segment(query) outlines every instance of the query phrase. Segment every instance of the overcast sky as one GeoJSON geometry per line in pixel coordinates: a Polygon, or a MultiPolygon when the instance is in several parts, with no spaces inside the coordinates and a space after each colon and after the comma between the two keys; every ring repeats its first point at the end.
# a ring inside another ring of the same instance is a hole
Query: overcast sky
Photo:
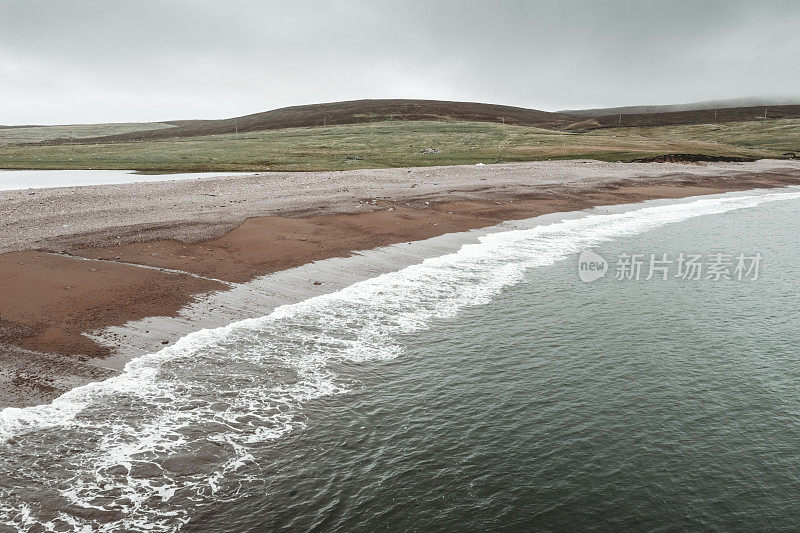
{"type": "Polygon", "coordinates": [[[626,105],[670,103],[751,96],[800,96],[800,1],[600,1],[420,1],[342,0],[338,1],[136,0],[0,0],[0,124],[105,122],[230,117],[290,105],[365,98],[420,98],[490,102],[549,110],[626,105]]]}

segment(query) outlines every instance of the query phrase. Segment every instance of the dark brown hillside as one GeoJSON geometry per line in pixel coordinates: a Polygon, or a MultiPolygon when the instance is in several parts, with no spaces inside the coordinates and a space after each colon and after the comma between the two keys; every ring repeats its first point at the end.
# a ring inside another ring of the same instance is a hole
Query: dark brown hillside
{"type": "Polygon", "coordinates": [[[82,139],[81,142],[111,142],[131,140],[157,139],[267,130],[297,127],[350,124],[391,120],[426,120],[449,119],[491,122],[503,122],[508,124],[555,128],[563,127],[576,122],[576,116],[508,106],[478,103],[425,100],[358,100],[352,101],[294,106],[228,119],[201,121],[188,121],[182,124],[172,121],[177,127],[162,131],[157,130],[143,131],[89,139],[82,139]]]}
{"type": "Polygon", "coordinates": [[[207,120],[199,119],[193,119],[189,120],[171,120],[161,121],[161,123],[168,124],[175,126],[186,126],[198,124],[202,123],[207,122],[207,120]]]}
{"type": "Polygon", "coordinates": [[[800,97],[767,98],[761,97],[746,97],[717,100],[709,100],[697,102],[674,104],[639,105],[603,108],[598,108],[557,111],[563,113],[595,117],[600,116],[626,114],[648,114],[667,113],[685,111],[734,108],[763,107],[774,107],[792,105],[800,105],[800,97]]]}
{"type": "MultiPolygon", "coordinates": [[[[606,110],[599,110],[573,111],[555,113],[517,107],[482,103],[398,99],[394,100],[362,100],[294,106],[228,119],[208,120],[180,120],[164,121],[176,127],[166,129],[146,130],[114,135],[73,140],[78,143],[117,142],[189,137],[302,127],[364,123],[392,120],[403,121],[428,120],[457,120],[500,123],[569,131],[585,131],[599,128],[680,125],[764,120],[765,114],[767,119],[800,118],[800,105],[761,106],[638,113],[605,114],[606,110]],[[593,117],[592,112],[602,112],[593,117]]],[[[43,141],[49,144],[65,143],[66,139],[43,141]]]]}
{"type": "MultiPolygon", "coordinates": [[[[767,119],[790,118],[800,118],[800,105],[783,105],[781,106],[764,106],[694,110],[654,113],[641,113],[594,116],[593,120],[597,121],[602,127],[635,126],[655,126],[734,122],[764,120],[765,114],[767,119]]],[[[586,110],[587,115],[592,111],[586,110]]]]}

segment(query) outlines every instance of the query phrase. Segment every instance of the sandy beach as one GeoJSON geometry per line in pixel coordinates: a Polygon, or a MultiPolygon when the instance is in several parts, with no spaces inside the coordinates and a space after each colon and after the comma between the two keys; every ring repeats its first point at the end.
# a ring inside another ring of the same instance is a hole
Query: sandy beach
{"type": "MultiPolygon", "coordinates": [[[[227,292],[258,277],[326,259],[351,256],[353,252],[426,239],[550,213],[580,210],[595,206],[800,184],[800,162],[764,160],[751,163],[608,163],[576,161],[306,173],[275,173],[181,181],[0,192],[0,209],[4,219],[0,241],[0,407],[42,404],[78,385],[110,376],[134,353],[125,337],[114,338],[114,328],[153,317],[174,317],[199,298],[227,292]]],[[[297,290],[324,290],[325,280],[292,278],[297,290]]],[[[162,346],[176,339],[154,329],[146,346],[162,346]]]]}

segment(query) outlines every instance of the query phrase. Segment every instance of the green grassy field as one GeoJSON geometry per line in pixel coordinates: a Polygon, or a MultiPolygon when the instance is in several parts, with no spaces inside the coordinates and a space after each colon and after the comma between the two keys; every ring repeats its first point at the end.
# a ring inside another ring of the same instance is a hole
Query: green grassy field
{"type": "Polygon", "coordinates": [[[6,128],[0,128],[0,145],[12,143],[31,143],[56,139],[77,139],[110,135],[133,132],[137,131],[170,128],[175,126],[169,124],[157,122],[153,123],[118,123],[63,125],[55,126],[41,126],[6,128]]]}
{"type": "Polygon", "coordinates": [[[622,161],[667,154],[698,154],[708,156],[753,157],[787,157],[788,152],[800,154],[800,119],[705,125],[606,129],[575,133],[481,122],[395,121],[323,127],[285,129],[241,134],[218,135],[109,144],[13,145],[0,146],[0,168],[81,169],[134,169],[143,171],[284,170],[296,171],[487,163],[558,159],[588,158],[609,161],[622,161]],[[427,148],[436,148],[438,153],[420,153],[427,148]]]}
{"type": "MultiPolygon", "coordinates": [[[[709,142],[723,144],[733,147],[757,151],[769,151],[777,157],[792,154],[800,155],[800,119],[783,119],[713,124],[627,128],[628,134],[637,136],[658,142],[678,138],[690,141],[709,142]]],[[[590,134],[605,135],[609,130],[596,130],[590,134]]]]}

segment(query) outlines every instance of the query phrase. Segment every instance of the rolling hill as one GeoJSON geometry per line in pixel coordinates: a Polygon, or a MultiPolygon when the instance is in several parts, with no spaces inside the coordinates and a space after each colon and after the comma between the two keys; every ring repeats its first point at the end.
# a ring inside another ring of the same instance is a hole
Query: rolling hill
{"type": "Polygon", "coordinates": [[[761,158],[796,158],[800,152],[800,105],[768,106],[759,106],[638,113],[594,114],[598,110],[558,113],[490,104],[420,100],[362,100],[288,107],[229,119],[34,127],[0,129],[0,168],[33,169],[133,169],[143,171],[194,171],[339,170],[349,168],[375,168],[585,158],[612,161],[667,160],[749,160],[761,158]]]}
{"type": "Polygon", "coordinates": [[[759,106],[728,108],[642,113],[617,113],[612,115],[602,114],[594,116],[588,114],[592,110],[587,110],[575,115],[576,119],[597,123],[597,127],[632,127],[686,125],[756,121],[767,119],[779,119],[800,118],[800,105],[783,105],[779,106],[759,106]]]}
{"type": "Polygon", "coordinates": [[[602,108],[567,110],[559,111],[559,113],[593,117],[624,114],[655,114],[688,111],[721,109],[730,108],[757,108],[796,105],[800,104],[800,98],[765,98],[748,97],[742,98],[715,100],[677,104],[659,105],[643,105],[602,108]]]}
{"type": "Polygon", "coordinates": [[[142,131],[85,139],[84,142],[110,142],[204,136],[208,135],[237,133],[315,126],[354,124],[385,121],[458,120],[476,122],[489,122],[554,129],[563,128],[577,120],[572,115],[508,106],[491,104],[426,100],[357,100],[351,101],[293,106],[229,119],[193,121],[169,129],[169,132],[161,130],[142,131]]]}
{"type": "MultiPolygon", "coordinates": [[[[85,136],[77,142],[96,143],[136,141],[194,137],[319,126],[358,124],[389,121],[426,121],[451,120],[473,122],[486,122],[567,131],[588,131],[602,128],[664,126],[740,122],[768,119],[800,118],[800,105],[756,106],[674,110],[678,106],[653,106],[552,112],[493,104],[428,100],[361,100],[293,106],[228,119],[206,120],[164,121],[168,128],[139,129],[97,136],[85,136]]],[[[64,138],[45,141],[49,143],[64,143],[64,138]]],[[[703,104],[686,104],[691,107],[703,104]]]]}

